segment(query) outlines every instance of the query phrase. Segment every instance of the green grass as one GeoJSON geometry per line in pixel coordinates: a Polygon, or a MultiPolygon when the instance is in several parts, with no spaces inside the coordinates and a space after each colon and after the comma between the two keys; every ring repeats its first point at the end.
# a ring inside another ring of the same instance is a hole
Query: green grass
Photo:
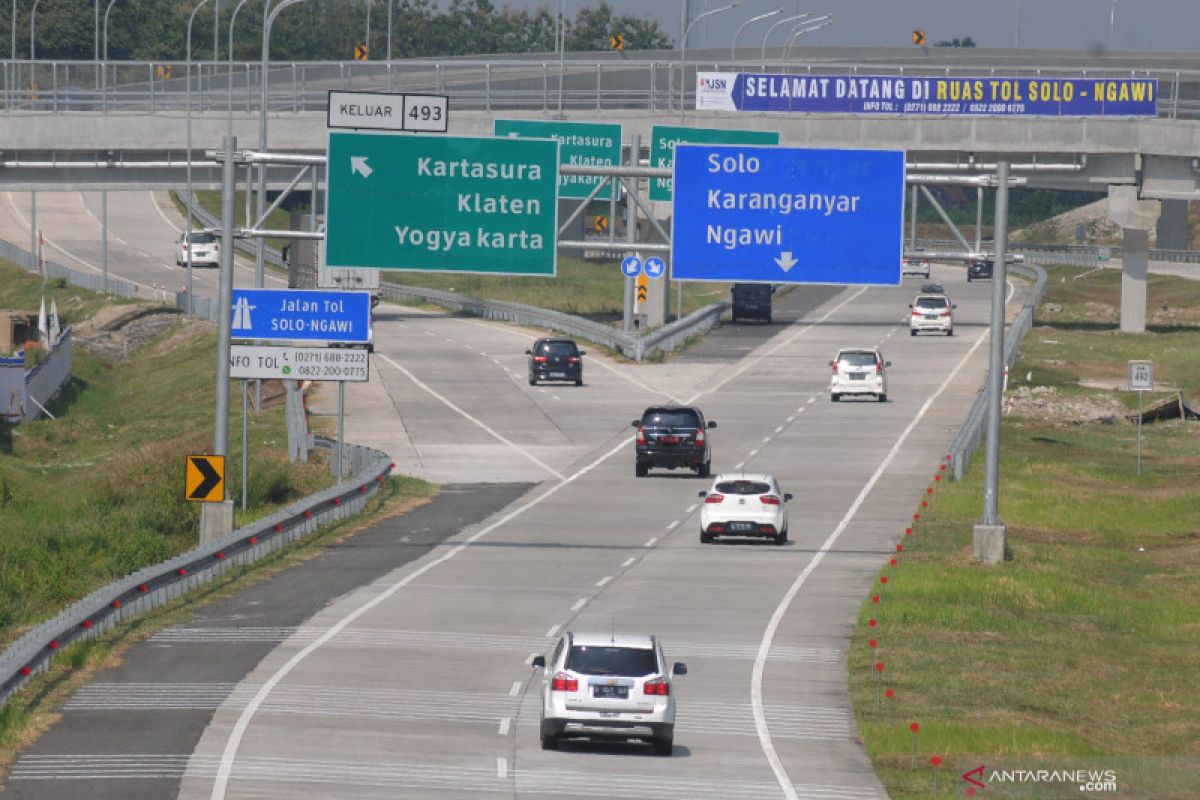
{"type": "MultiPolygon", "coordinates": [[[[889,578],[880,606],[865,601],[852,642],[849,688],[867,751],[893,799],[933,797],[931,755],[943,758],[938,797],[964,796],[960,773],[980,764],[1013,769],[1115,769],[1121,797],[1194,798],[1200,771],[1200,717],[1195,712],[1200,686],[1200,616],[1200,423],[1176,421],[1144,426],[1143,475],[1134,476],[1134,425],[1075,425],[1014,415],[1003,418],[1000,503],[1011,558],[1002,567],[984,568],[971,561],[972,528],[982,509],[982,451],[962,483],[937,486],[930,510],[894,566],[883,571],[889,578]],[[914,767],[910,722],[920,723],[914,767]],[[878,690],[893,688],[895,699],[878,701],[878,690]],[[876,678],[875,661],[885,662],[883,677],[876,678]]],[[[1026,341],[1015,373],[1070,390],[1079,376],[1123,378],[1126,357],[1152,358],[1166,380],[1196,388],[1200,327],[1171,326],[1169,332],[1132,336],[1087,327],[1097,304],[1119,303],[1119,274],[1072,282],[1070,268],[1054,268],[1046,302],[1062,305],[1050,327],[1044,314],[1026,341]]],[[[1167,293],[1188,319],[1200,306],[1200,286],[1152,276],[1150,294],[1167,293]]],[[[980,796],[1048,798],[1082,796],[1076,784],[1018,790],[1013,784],[991,784],[980,796]]]]}
{"type": "MultiPolygon", "coordinates": [[[[178,338],[171,347],[161,345],[178,331],[174,329],[129,359],[112,364],[102,362],[75,345],[71,381],[49,408],[56,418],[30,421],[0,431],[0,646],[98,586],[194,546],[198,536],[198,506],[183,499],[184,456],[212,451],[216,332],[178,338]]],[[[289,465],[286,456],[286,431],[280,406],[252,413],[249,422],[250,459],[249,510],[239,521],[250,519],[330,484],[324,452],[308,465],[289,465]]],[[[241,425],[240,382],[231,383],[230,448],[227,475],[228,496],[241,500],[241,425]]],[[[0,285],[4,286],[2,305],[25,305],[37,292],[38,280],[12,265],[0,264],[0,285]]],[[[68,289],[68,308],[80,318],[109,301],[82,290],[68,289]]]]}

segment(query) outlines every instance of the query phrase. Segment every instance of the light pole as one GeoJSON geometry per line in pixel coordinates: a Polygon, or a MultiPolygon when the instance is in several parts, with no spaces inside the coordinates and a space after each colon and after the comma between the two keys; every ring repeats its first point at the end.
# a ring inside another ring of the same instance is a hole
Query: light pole
{"type": "Polygon", "coordinates": [[[366,55],[366,59],[370,60],[370,46],[371,12],[373,1],[371,0],[366,0],[366,34],[365,39],[366,55]]]}
{"type": "MultiPolygon", "coordinates": [[[[695,17],[686,27],[683,34],[681,43],[680,108],[680,121],[683,122],[686,105],[686,60],[687,40],[691,30],[697,24],[708,17],[734,9],[740,4],[740,0],[736,0],[733,3],[707,11],[695,17]]],[[[686,17],[686,0],[683,0],[684,8],[686,17]]]]}
{"type": "Polygon", "coordinates": [[[1014,48],[1019,48],[1020,18],[1021,0],[1016,0],[1016,14],[1014,30],[1014,48]]]}
{"type": "Polygon", "coordinates": [[[1114,43],[1115,12],[1117,4],[1117,0],[1111,0],[1110,11],[1110,24],[1109,47],[1110,53],[1113,49],[1114,43]]]}
{"type": "Polygon", "coordinates": [[[557,24],[556,29],[556,42],[559,58],[558,95],[558,116],[562,118],[563,104],[563,87],[565,75],[565,22],[563,0],[558,0],[557,24]]]}
{"type": "Polygon", "coordinates": [[[107,51],[108,37],[108,22],[110,13],[117,0],[110,0],[106,8],[103,18],[103,45],[102,47],[103,61],[107,63],[108,57],[107,51]]]}
{"type": "Polygon", "coordinates": [[[249,0],[239,0],[232,13],[229,25],[228,40],[228,118],[227,135],[233,138],[233,122],[232,118],[233,90],[234,51],[233,47],[234,27],[238,13],[249,0]]]}
{"type": "Polygon", "coordinates": [[[731,47],[731,61],[736,60],[736,42],[743,30],[749,25],[753,23],[770,17],[780,13],[785,9],[781,6],[775,10],[750,18],[739,26],[734,35],[731,47]]]}
{"type": "Polygon", "coordinates": [[[390,64],[392,57],[392,29],[393,7],[393,0],[388,0],[388,10],[386,36],[386,57],[389,64],[389,73],[390,71],[390,64]]]}
{"type": "Polygon", "coordinates": [[[761,50],[760,56],[765,68],[765,54],[769,37],[774,30],[785,24],[803,19],[813,15],[809,12],[806,12],[781,19],[771,26],[764,35],[761,50]]]}
{"type": "Polygon", "coordinates": [[[192,106],[191,102],[192,30],[195,17],[208,0],[200,0],[189,15],[185,53],[187,80],[187,132],[186,155],[186,183],[185,214],[186,218],[185,239],[187,262],[187,310],[190,315],[193,311],[193,269],[191,245],[192,223],[191,205],[193,196],[192,177],[192,106]]]}
{"type": "Polygon", "coordinates": [[[40,0],[34,0],[31,11],[30,26],[30,59],[31,61],[35,60],[35,35],[36,13],[40,0]]]}
{"type": "Polygon", "coordinates": [[[784,51],[784,61],[790,60],[790,52],[793,45],[801,35],[821,29],[831,24],[834,20],[833,15],[825,15],[806,22],[799,26],[790,33],[784,51]]]}

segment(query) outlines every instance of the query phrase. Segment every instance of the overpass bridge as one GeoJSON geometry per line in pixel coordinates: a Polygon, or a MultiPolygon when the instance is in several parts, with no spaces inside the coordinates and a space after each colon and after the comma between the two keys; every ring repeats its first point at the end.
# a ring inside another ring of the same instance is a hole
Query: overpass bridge
{"type": "MultiPolygon", "coordinates": [[[[906,149],[910,170],[947,175],[987,174],[997,160],[1010,160],[1029,186],[1109,192],[1111,218],[1123,228],[1126,275],[1143,276],[1150,227],[1156,228],[1159,248],[1187,249],[1187,201],[1200,198],[1200,57],[1191,55],[1047,53],[1015,51],[817,48],[803,51],[804,62],[756,58],[758,52],[693,51],[684,70],[677,53],[630,54],[547,54],[487,59],[291,63],[193,62],[189,81],[186,65],[149,62],[3,62],[0,79],[0,122],[6,133],[0,157],[0,190],[19,191],[173,188],[184,185],[190,140],[194,187],[218,188],[220,168],[203,156],[232,131],[241,147],[318,154],[325,152],[327,99],[329,90],[426,92],[450,96],[450,135],[490,136],[495,117],[602,121],[622,124],[626,136],[638,135],[648,144],[653,125],[682,124],[779,132],[788,146],[906,149]],[[767,72],[837,76],[874,75],[958,77],[1154,78],[1159,84],[1159,117],[1025,117],[711,112],[691,109],[695,70],[767,72]]],[[[274,168],[270,185],[284,187],[293,174],[274,168]]]]}

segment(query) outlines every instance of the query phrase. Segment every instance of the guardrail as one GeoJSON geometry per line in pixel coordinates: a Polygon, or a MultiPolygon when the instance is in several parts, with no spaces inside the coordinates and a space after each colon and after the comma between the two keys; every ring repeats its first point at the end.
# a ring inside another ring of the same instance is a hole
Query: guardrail
{"type": "MultiPolygon", "coordinates": [[[[1124,253],[1121,246],[1076,245],[1026,242],[1009,242],[1007,249],[1009,253],[1019,253],[1030,257],[1036,255],[1042,263],[1062,263],[1090,267],[1094,267],[1101,263],[1100,252],[1107,249],[1110,258],[1120,259],[1124,253]]],[[[1200,264],[1200,251],[1161,249],[1149,249],[1148,254],[1149,261],[1200,264]]],[[[955,240],[917,239],[915,248],[942,251],[961,251],[961,243],[955,240]]],[[[991,242],[983,242],[986,250],[991,247],[991,242]]]]}
{"type": "MultiPolygon", "coordinates": [[[[1008,270],[1033,279],[1034,285],[1028,299],[1005,333],[1003,358],[1005,367],[1011,367],[1015,360],[1019,346],[1032,326],[1035,311],[1045,294],[1047,278],[1045,270],[1035,264],[1010,264],[1008,270]]],[[[988,391],[989,379],[984,385],[972,406],[965,421],[953,440],[948,450],[952,473],[956,481],[962,479],[973,455],[981,443],[988,402],[988,391]]]]}
{"type": "MultiPolygon", "coordinates": [[[[680,61],[672,55],[643,60],[573,56],[561,61],[552,53],[543,59],[423,59],[379,61],[269,63],[267,108],[274,112],[324,111],[329,90],[367,90],[446,94],[453,98],[455,108],[469,110],[592,110],[617,109],[678,111],[680,61]]],[[[6,60],[0,70],[0,112],[32,111],[109,113],[135,110],[150,114],[186,111],[189,93],[196,112],[257,113],[261,105],[262,65],[260,61],[192,61],[192,81],[187,81],[185,65],[163,61],[110,61],[6,60]]],[[[830,76],[879,75],[945,77],[1150,78],[1159,80],[1159,117],[1174,119],[1200,119],[1200,71],[1190,70],[1120,68],[1101,64],[1082,67],[943,65],[826,62],[780,63],[778,59],[705,60],[703,52],[694,54],[690,70],[738,71],[830,76]]],[[[695,87],[684,81],[689,104],[695,87]]]]}
{"type": "MultiPolygon", "coordinates": [[[[53,658],[71,643],[93,639],[118,624],[163,605],[196,588],[209,583],[240,566],[248,565],[327,525],[359,513],[376,493],[393,466],[385,452],[347,444],[349,462],[355,469],[353,476],[346,482],[317,493],[239,529],[219,541],[192,550],[99,588],[47,621],[27,632],[0,654],[0,706],[33,675],[49,668],[53,658]]],[[[333,448],[332,441],[317,438],[318,446],[333,448]]]]}

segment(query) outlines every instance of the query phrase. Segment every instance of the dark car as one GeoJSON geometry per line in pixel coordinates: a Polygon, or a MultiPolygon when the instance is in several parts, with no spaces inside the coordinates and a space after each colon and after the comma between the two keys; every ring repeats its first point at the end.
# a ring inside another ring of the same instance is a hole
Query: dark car
{"type": "Polygon", "coordinates": [[[944,287],[941,283],[933,282],[931,283],[927,283],[922,285],[920,290],[922,294],[945,294],[946,292],[944,287]]]}
{"type": "Polygon", "coordinates": [[[709,476],[711,469],[711,453],[708,431],[717,427],[716,421],[706,421],[698,408],[682,406],[655,406],[646,409],[640,420],[634,420],[631,425],[637,429],[635,475],[643,478],[651,468],[691,468],[702,478],[709,476]]]}
{"type": "Polygon", "coordinates": [[[735,283],[732,288],[732,321],[736,323],[742,320],[751,319],[761,320],[770,323],[772,319],[772,309],[771,305],[774,287],[768,284],[735,283]]]}
{"type": "Polygon", "coordinates": [[[524,351],[529,356],[528,367],[528,380],[530,385],[535,385],[540,381],[572,381],[578,386],[583,385],[583,370],[582,357],[587,353],[578,349],[575,340],[544,338],[536,341],[531,349],[524,351]]]}
{"type": "Polygon", "coordinates": [[[968,282],[979,279],[991,279],[993,276],[993,261],[989,259],[987,260],[972,260],[968,263],[967,274],[967,278],[968,282]]]}

